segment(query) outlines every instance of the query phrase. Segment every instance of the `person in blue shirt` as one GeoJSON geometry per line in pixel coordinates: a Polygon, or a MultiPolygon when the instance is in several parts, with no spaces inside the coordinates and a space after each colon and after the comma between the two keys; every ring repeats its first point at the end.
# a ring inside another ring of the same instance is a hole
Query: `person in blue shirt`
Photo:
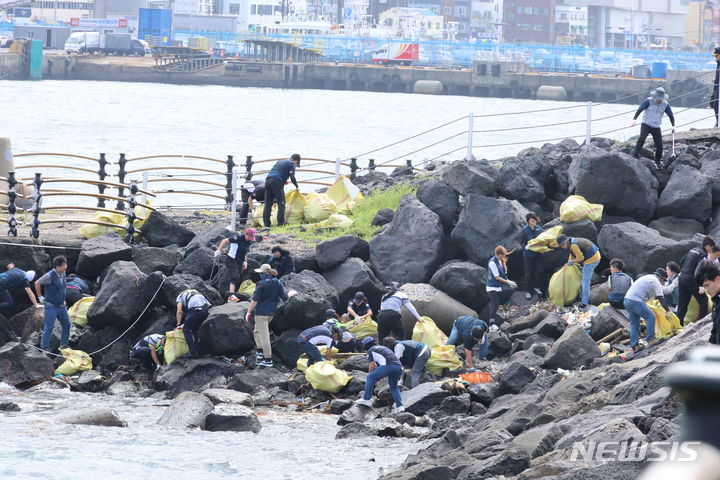
{"type": "Polygon", "coordinates": [[[423,343],[410,340],[406,340],[398,341],[392,337],[386,337],[383,342],[383,345],[393,351],[395,356],[399,358],[403,367],[410,369],[410,382],[411,388],[417,387],[420,383],[421,376],[431,355],[431,351],[429,347],[423,343]]]}
{"type": "Polygon", "coordinates": [[[472,349],[477,343],[481,343],[478,353],[478,360],[486,360],[488,351],[489,344],[487,334],[488,327],[485,322],[471,315],[467,315],[457,318],[454,322],[451,333],[445,345],[451,345],[458,346],[461,342],[464,346],[466,363],[468,368],[473,369],[474,365],[472,357],[472,349]]]}
{"type": "Polygon", "coordinates": [[[288,251],[277,245],[272,247],[271,251],[271,255],[268,259],[267,263],[277,272],[277,277],[281,278],[284,276],[295,272],[294,260],[289,251],[288,251]]]}
{"type": "Polygon", "coordinates": [[[540,225],[538,216],[533,212],[529,212],[526,216],[527,225],[521,229],[526,240],[526,246],[523,251],[524,271],[526,294],[526,299],[531,299],[533,291],[542,296],[542,291],[539,286],[542,284],[542,273],[541,254],[528,249],[527,242],[534,239],[544,231],[540,225]]]}
{"type": "Polygon", "coordinates": [[[257,283],[253,297],[246,314],[246,321],[250,322],[253,312],[255,316],[255,325],[253,331],[254,338],[256,345],[256,365],[263,367],[273,367],[272,358],[272,351],[269,330],[269,325],[274,315],[280,300],[287,301],[289,297],[280,281],[275,277],[278,273],[267,264],[263,264],[261,268],[254,270],[261,275],[261,280],[257,283]]]}
{"type": "Polygon", "coordinates": [[[389,388],[395,403],[395,407],[392,413],[404,411],[401,394],[398,385],[402,372],[402,366],[400,361],[393,351],[384,346],[377,346],[373,337],[368,337],[362,341],[363,349],[367,351],[369,363],[368,374],[365,384],[365,390],[362,398],[355,403],[372,408],[372,395],[377,382],[386,377],[388,378],[389,388]]]}
{"type": "Polygon", "coordinates": [[[301,156],[297,153],[292,155],[290,159],[277,161],[267,175],[265,181],[265,202],[263,214],[263,221],[266,228],[271,227],[271,212],[273,205],[276,201],[278,206],[277,215],[277,224],[280,226],[285,224],[285,201],[284,186],[289,178],[297,190],[299,187],[295,175],[295,171],[300,165],[301,156]]]}
{"type": "Polygon", "coordinates": [[[662,160],[663,144],[661,126],[663,115],[666,114],[670,120],[673,133],[675,128],[675,119],[671,108],[668,102],[669,97],[663,87],[659,87],[652,92],[650,96],[640,104],[633,118],[633,126],[640,113],[644,112],[639,136],[635,148],[633,156],[638,159],[648,134],[652,135],[655,146],[655,162],[659,168],[662,160]]]}
{"type": "Polygon", "coordinates": [[[39,301],[44,305],[44,328],[41,339],[41,348],[47,352],[49,349],[51,336],[56,320],[59,320],[62,328],[61,332],[60,349],[65,348],[68,344],[71,325],[67,308],[65,303],[67,282],[65,273],[67,269],[67,259],[63,256],[58,256],[53,259],[53,264],[54,268],[39,278],[35,283],[35,287],[39,301]],[[45,296],[42,295],[42,288],[45,287],[45,296]]]}
{"type": "Polygon", "coordinates": [[[38,305],[36,298],[32,291],[30,284],[33,280],[35,276],[34,270],[25,271],[17,267],[13,263],[7,264],[7,271],[0,274],[0,310],[6,309],[14,304],[14,301],[9,290],[15,288],[23,288],[27,295],[33,305],[38,305]]]}

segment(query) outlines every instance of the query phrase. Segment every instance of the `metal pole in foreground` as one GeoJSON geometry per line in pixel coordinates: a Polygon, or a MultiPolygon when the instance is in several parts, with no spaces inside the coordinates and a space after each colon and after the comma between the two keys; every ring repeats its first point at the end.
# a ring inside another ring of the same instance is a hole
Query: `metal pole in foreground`
{"type": "Polygon", "coordinates": [[[237,203],[236,199],[237,189],[237,179],[238,175],[236,170],[233,170],[232,174],[232,178],[231,211],[231,228],[233,232],[236,231],[237,217],[237,203]]]}
{"type": "Polygon", "coordinates": [[[592,111],[592,102],[587,102],[586,128],[586,134],[585,145],[590,145],[591,139],[591,133],[592,111]]]}
{"type": "MultiPolygon", "coordinates": [[[[148,182],[149,172],[145,171],[144,173],[143,171],[143,176],[142,187],[143,191],[147,191],[148,189],[148,182]]],[[[147,194],[143,192],[142,198],[142,202],[143,204],[147,204],[147,194]]]]}
{"type": "Polygon", "coordinates": [[[466,156],[466,160],[468,161],[472,160],[472,149],[473,141],[474,115],[471,111],[468,118],[469,119],[468,124],[467,148],[466,156]]]}
{"type": "Polygon", "coordinates": [[[339,157],[336,157],[335,166],[335,180],[336,182],[339,178],[340,174],[340,168],[341,162],[339,157]]]}

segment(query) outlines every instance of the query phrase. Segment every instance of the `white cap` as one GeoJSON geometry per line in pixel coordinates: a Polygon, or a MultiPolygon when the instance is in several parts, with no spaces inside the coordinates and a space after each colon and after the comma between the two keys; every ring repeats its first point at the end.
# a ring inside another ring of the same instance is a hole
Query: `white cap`
{"type": "Polygon", "coordinates": [[[243,189],[249,192],[249,193],[253,193],[256,187],[255,186],[252,182],[248,182],[243,185],[243,189]]]}
{"type": "Polygon", "coordinates": [[[30,270],[25,272],[25,275],[28,282],[32,282],[36,275],[36,274],[34,270],[30,270]]]}

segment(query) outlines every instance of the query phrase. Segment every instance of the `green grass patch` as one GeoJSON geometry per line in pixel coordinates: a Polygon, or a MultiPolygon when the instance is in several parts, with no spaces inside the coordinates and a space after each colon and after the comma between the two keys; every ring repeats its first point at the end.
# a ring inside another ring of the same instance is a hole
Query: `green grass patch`
{"type": "Polygon", "coordinates": [[[288,225],[272,228],[272,233],[294,233],[296,237],[309,243],[313,243],[328,240],[346,235],[352,235],[369,241],[382,227],[372,226],[371,223],[378,210],[389,208],[394,210],[398,208],[401,199],[408,194],[415,194],[417,186],[405,181],[385,190],[376,190],[357,205],[347,216],[354,221],[353,225],[347,228],[320,229],[314,228],[306,228],[300,225],[288,225]]]}

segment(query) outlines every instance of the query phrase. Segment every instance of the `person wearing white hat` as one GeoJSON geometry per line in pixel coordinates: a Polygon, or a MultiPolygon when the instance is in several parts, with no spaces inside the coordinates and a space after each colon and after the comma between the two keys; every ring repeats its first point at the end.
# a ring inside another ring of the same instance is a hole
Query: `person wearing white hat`
{"type": "Polygon", "coordinates": [[[272,320],[280,300],[287,301],[289,297],[285,291],[281,282],[276,278],[277,272],[268,264],[264,264],[254,272],[260,273],[261,279],[257,284],[246,314],[246,322],[250,322],[254,313],[254,323],[253,334],[256,346],[256,364],[260,367],[273,367],[272,356],[272,350],[269,331],[269,324],[272,320]]]}
{"type": "Polygon", "coordinates": [[[650,96],[640,104],[633,118],[633,126],[640,113],[644,112],[641,127],[640,136],[638,137],[633,156],[638,159],[648,134],[652,135],[656,150],[655,153],[655,161],[660,169],[663,150],[663,144],[661,126],[663,115],[666,114],[670,120],[673,133],[675,126],[675,119],[671,108],[668,102],[669,97],[663,87],[659,87],[652,92],[650,96]]]}
{"type": "Polygon", "coordinates": [[[253,213],[254,209],[253,201],[255,200],[261,203],[265,201],[265,183],[261,180],[252,180],[244,183],[241,190],[241,200],[242,202],[240,210],[240,224],[244,226],[252,213],[253,213]]]}
{"type": "Polygon", "coordinates": [[[24,288],[30,300],[33,305],[39,305],[35,296],[31,288],[31,283],[35,277],[35,271],[31,270],[25,271],[17,267],[13,263],[7,264],[7,271],[0,274],[0,310],[6,309],[15,303],[9,290],[13,288],[24,288]]]}

